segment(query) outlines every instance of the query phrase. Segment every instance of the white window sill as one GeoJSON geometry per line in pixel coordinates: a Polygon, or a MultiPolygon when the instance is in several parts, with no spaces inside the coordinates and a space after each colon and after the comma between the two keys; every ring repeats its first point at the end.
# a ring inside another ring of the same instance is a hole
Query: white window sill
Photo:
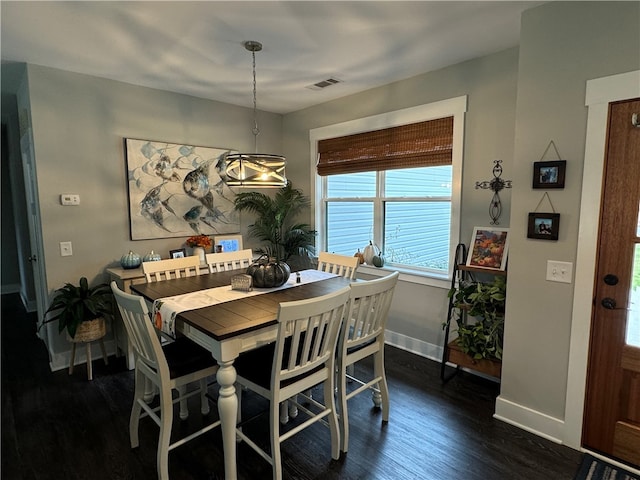
{"type": "Polygon", "coordinates": [[[437,277],[432,274],[427,274],[423,272],[395,267],[386,267],[386,266],[379,268],[363,264],[358,267],[358,272],[361,272],[365,274],[380,277],[384,276],[394,271],[399,271],[400,275],[399,280],[407,282],[441,288],[449,290],[451,286],[451,280],[445,276],[437,277]]]}

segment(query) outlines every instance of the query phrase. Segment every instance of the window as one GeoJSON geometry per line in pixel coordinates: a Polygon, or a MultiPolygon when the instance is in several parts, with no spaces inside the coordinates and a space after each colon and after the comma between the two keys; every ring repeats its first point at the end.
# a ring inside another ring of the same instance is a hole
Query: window
{"type": "Polygon", "coordinates": [[[345,164],[339,153],[332,156],[336,162],[326,161],[322,155],[317,169],[326,174],[328,169],[337,168],[336,173],[323,176],[316,175],[314,168],[315,226],[319,233],[319,249],[351,256],[372,241],[384,251],[386,266],[409,273],[441,279],[450,277],[452,270],[451,259],[459,238],[459,215],[464,113],[466,109],[466,96],[311,130],[311,157],[315,159],[326,152],[328,143],[334,146],[340,137],[349,136],[358,137],[384,129],[453,117],[453,146],[447,155],[451,162],[439,160],[424,163],[411,158],[396,159],[378,167],[365,157],[375,148],[371,139],[366,139],[364,147],[349,151],[360,165],[354,168],[346,167],[347,173],[340,173],[345,164]]]}

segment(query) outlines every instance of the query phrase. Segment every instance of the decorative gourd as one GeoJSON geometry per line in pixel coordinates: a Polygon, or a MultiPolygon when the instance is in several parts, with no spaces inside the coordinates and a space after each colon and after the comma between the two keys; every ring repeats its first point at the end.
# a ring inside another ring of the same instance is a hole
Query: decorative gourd
{"type": "Polygon", "coordinates": [[[161,258],[160,254],[155,253],[152,249],[148,254],[143,257],[143,261],[145,262],[154,261],[159,261],[162,259],[161,258]]]}
{"type": "Polygon", "coordinates": [[[141,264],[142,260],[140,256],[132,251],[129,251],[129,253],[121,257],[120,262],[121,266],[125,269],[133,269],[139,267],[141,264]]]}
{"type": "Polygon", "coordinates": [[[374,256],[376,255],[375,249],[371,241],[370,241],[369,245],[366,246],[363,251],[364,262],[369,265],[373,265],[372,261],[374,256]]]}
{"type": "Polygon", "coordinates": [[[384,258],[381,250],[376,246],[375,247],[377,251],[377,254],[373,256],[372,260],[372,264],[376,267],[380,268],[380,267],[384,266],[384,258]]]}
{"type": "Polygon", "coordinates": [[[363,264],[364,262],[364,257],[362,253],[361,253],[359,249],[358,250],[353,256],[359,258],[359,264],[363,264]]]}
{"type": "Polygon", "coordinates": [[[291,273],[289,265],[281,261],[277,261],[265,254],[261,256],[253,263],[247,269],[246,273],[252,277],[253,288],[271,288],[280,286],[287,282],[291,273]]]}
{"type": "Polygon", "coordinates": [[[384,258],[381,252],[379,252],[378,255],[375,255],[372,260],[374,266],[379,268],[383,266],[384,266],[384,258]]]}

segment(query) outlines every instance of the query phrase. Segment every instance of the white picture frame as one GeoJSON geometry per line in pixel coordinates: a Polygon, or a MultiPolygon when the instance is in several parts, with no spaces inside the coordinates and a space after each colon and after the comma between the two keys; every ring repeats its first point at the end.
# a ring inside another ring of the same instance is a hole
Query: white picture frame
{"type": "Polygon", "coordinates": [[[217,235],[213,237],[213,244],[212,251],[215,253],[228,252],[239,251],[243,249],[243,240],[242,235],[237,234],[235,235],[217,235]]]}
{"type": "Polygon", "coordinates": [[[474,227],[469,248],[466,265],[472,267],[503,271],[507,270],[506,269],[509,243],[509,229],[496,227],[474,227]]]}

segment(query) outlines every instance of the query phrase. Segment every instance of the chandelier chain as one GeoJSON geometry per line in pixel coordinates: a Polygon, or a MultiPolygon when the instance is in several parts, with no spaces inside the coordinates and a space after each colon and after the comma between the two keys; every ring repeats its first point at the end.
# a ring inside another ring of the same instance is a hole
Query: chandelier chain
{"type": "Polygon", "coordinates": [[[253,106],[254,126],[253,130],[255,151],[257,152],[257,137],[260,132],[258,127],[257,116],[257,91],[256,74],[256,70],[255,51],[252,51],[252,57],[253,61],[252,65],[253,71],[253,106]]]}

